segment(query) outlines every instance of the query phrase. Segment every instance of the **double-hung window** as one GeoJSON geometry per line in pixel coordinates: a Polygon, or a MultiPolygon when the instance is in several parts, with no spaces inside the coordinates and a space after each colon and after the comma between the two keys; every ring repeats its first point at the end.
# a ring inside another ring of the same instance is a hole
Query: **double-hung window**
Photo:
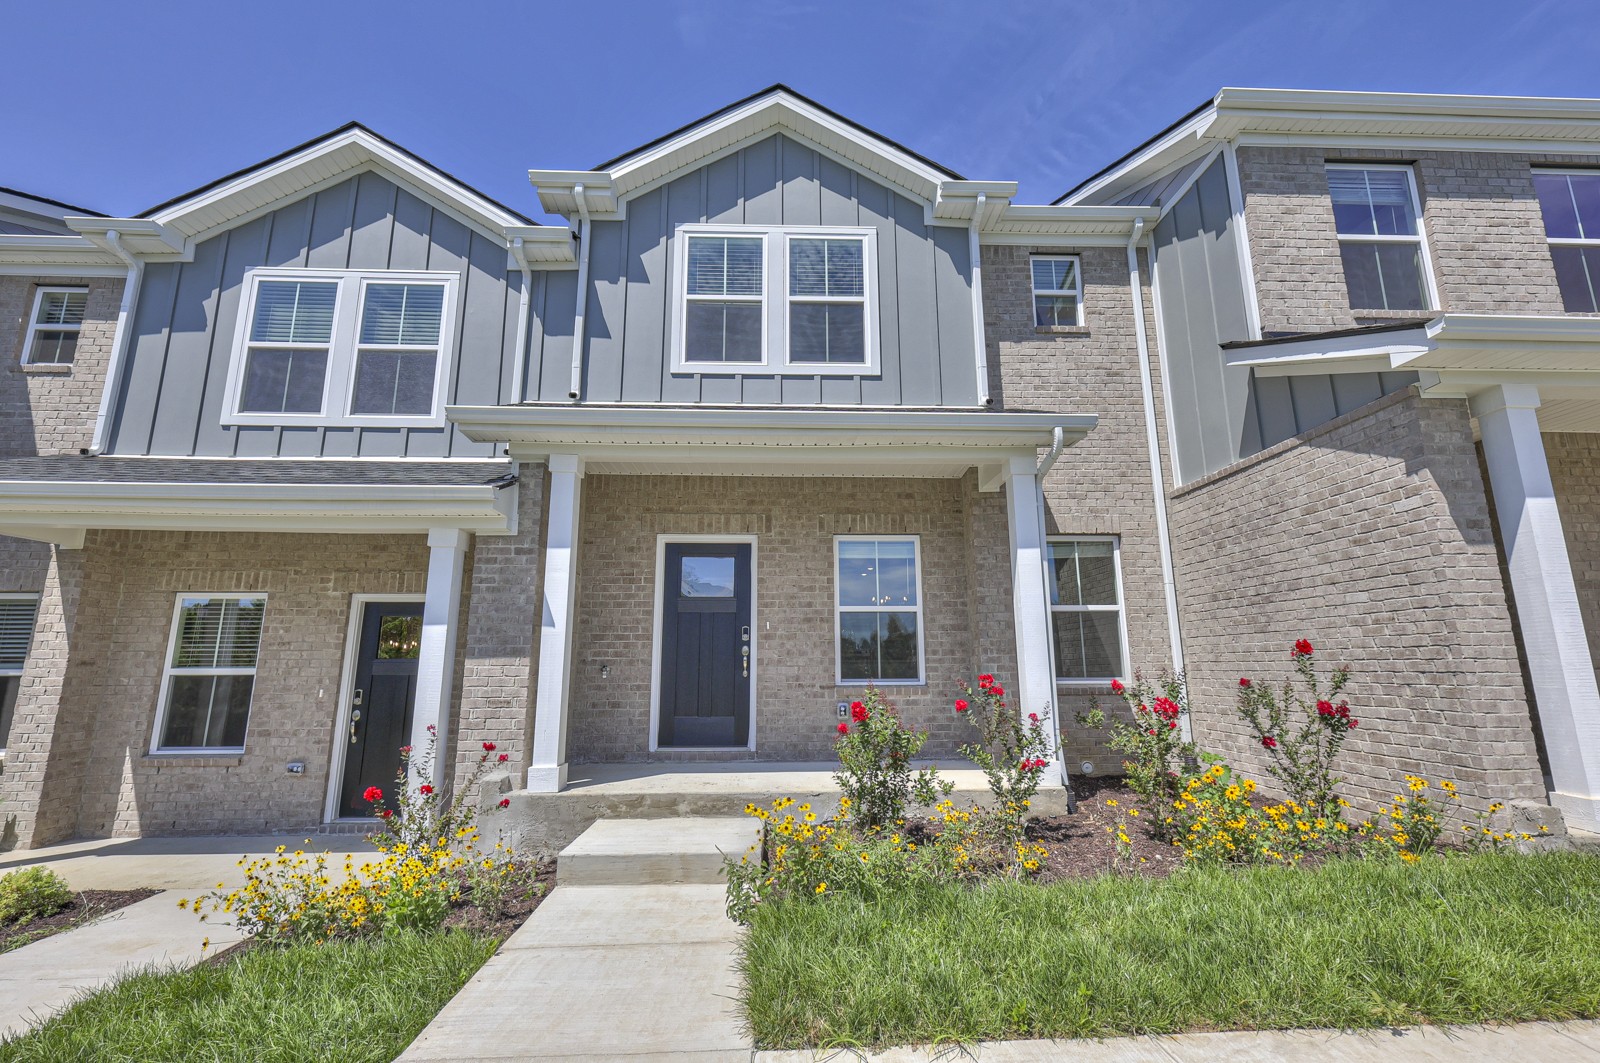
{"type": "Polygon", "coordinates": [[[1050,601],[1058,682],[1105,682],[1125,675],[1123,617],[1119,569],[1119,540],[1109,537],[1085,537],[1052,541],[1048,544],[1050,563],[1050,601]]]}
{"type": "Polygon", "coordinates": [[[23,350],[23,359],[26,364],[45,365],[69,365],[74,362],[87,304],[87,290],[82,288],[38,287],[36,293],[23,350]]]}
{"type": "Polygon", "coordinates": [[[24,667],[31,643],[36,618],[38,599],[36,594],[0,594],[0,753],[7,748],[24,667]]]}
{"type": "Polygon", "coordinates": [[[247,277],[231,372],[231,423],[426,426],[442,423],[442,391],[450,352],[457,274],[274,269],[254,271],[247,277]]]}
{"type": "Polygon", "coordinates": [[[1035,320],[1036,327],[1078,326],[1082,324],[1082,284],[1078,256],[1050,256],[1036,255],[1031,258],[1032,286],[1035,320]]]}
{"type": "Polygon", "coordinates": [[[1326,171],[1351,309],[1358,311],[1419,311],[1433,308],[1426,248],[1419,219],[1421,211],[1410,166],[1327,164],[1326,171]]]}
{"type": "Polygon", "coordinates": [[[923,675],[923,648],[919,542],[916,536],[840,536],[835,539],[836,608],[838,677],[839,684],[888,683],[921,683],[923,675]]]}
{"type": "Polygon", "coordinates": [[[680,373],[744,373],[813,375],[872,375],[878,372],[874,266],[876,229],[851,227],[687,225],[677,229],[678,256],[673,371],[680,373]]]}
{"type": "Polygon", "coordinates": [[[1534,171],[1533,180],[1541,207],[1545,229],[1565,309],[1569,313],[1600,313],[1600,171],[1546,171],[1534,171]]]}
{"type": "Polygon", "coordinates": [[[242,751],[245,741],[266,605],[263,594],[180,595],[175,610],[162,690],[155,745],[157,752],[242,751]]]}

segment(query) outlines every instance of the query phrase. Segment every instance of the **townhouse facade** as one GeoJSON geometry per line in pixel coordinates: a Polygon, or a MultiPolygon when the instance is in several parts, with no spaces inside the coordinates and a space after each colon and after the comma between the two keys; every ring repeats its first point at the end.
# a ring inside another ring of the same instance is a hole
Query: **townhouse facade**
{"type": "Polygon", "coordinates": [[[1230,715],[1239,675],[1281,675],[1296,636],[1354,667],[1362,724],[1348,745],[1352,796],[1381,800],[1406,770],[1454,779],[1475,806],[1513,797],[1552,802],[1575,828],[1600,829],[1600,710],[1589,638],[1600,620],[1589,518],[1591,384],[1600,326],[1600,102],[1228,90],[1052,205],[1017,203],[1014,182],[968,179],[779,85],[588,170],[531,170],[542,208],[568,224],[539,225],[363,127],[351,125],[127,219],[18,194],[0,195],[0,414],[0,845],[38,846],[74,836],[303,829],[362,817],[364,788],[392,784],[401,745],[440,741],[432,782],[451,784],[492,741],[520,790],[556,794],[596,765],[647,762],[696,767],[827,760],[842,706],[877,684],[945,758],[969,736],[952,706],[956,683],[984,670],[1006,676],[1017,710],[1049,713],[1057,739],[1051,779],[1114,770],[1115,758],[1073,716],[1137,669],[1188,673],[1199,742],[1258,772],[1261,758],[1230,715]]]}

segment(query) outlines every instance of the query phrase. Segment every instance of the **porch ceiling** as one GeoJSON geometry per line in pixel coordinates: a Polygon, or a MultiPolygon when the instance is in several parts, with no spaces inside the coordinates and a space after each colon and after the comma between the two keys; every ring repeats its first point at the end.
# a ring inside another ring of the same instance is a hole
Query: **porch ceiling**
{"type": "Polygon", "coordinates": [[[959,476],[970,468],[999,462],[1052,444],[1058,429],[1066,446],[1079,441],[1098,424],[1094,414],[944,410],[783,408],[525,404],[514,406],[448,408],[447,415],[470,439],[506,445],[519,460],[540,460],[559,453],[579,456],[593,472],[680,473],[737,475],[959,476]]]}

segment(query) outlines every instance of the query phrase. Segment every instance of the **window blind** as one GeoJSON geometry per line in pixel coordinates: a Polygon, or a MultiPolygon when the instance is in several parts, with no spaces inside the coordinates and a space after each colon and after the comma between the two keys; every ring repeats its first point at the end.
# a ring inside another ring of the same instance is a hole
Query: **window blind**
{"type": "Polygon", "coordinates": [[[763,242],[760,238],[738,237],[697,237],[690,238],[688,250],[688,294],[711,296],[760,296],[763,292],[763,242]]]}
{"type": "Polygon", "coordinates": [[[1077,287],[1076,274],[1077,260],[1068,258],[1037,258],[1032,258],[1033,288],[1038,291],[1075,291],[1077,287]]]}
{"type": "Polygon", "coordinates": [[[253,668],[256,664],[266,600],[259,598],[222,599],[216,598],[190,598],[182,602],[172,660],[173,668],[253,668]]]}
{"type": "Polygon", "coordinates": [[[1348,235],[1415,235],[1409,174],[1402,170],[1371,170],[1328,168],[1327,175],[1338,233],[1348,235]]]}
{"type": "Polygon", "coordinates": [[[81,325],[86,311],[87,291],[48,291],[43,293],[40,302],[37,323],[43,325],[64,325],[68,326],[81,325]]]}
{"type": "Polygon", "coordinates": [[[320,281],[272,281],[261,281],[258,289],[251,333],[252,342],[277,344],[288,343],[327,344],[331,341],[338,282],[320,281]]]}
{"type": "Polygon", "coordinates": [[[798,238],[790,240],[790,295],[795,296],[861,298],[864,293],[863,241],[854,239],[798,238]]]}
{"type": "Polygon", "coordinates": [[[37,613],[37,601],[30,599],[0,599],[0,672],[21,672],[29,650],[37,613]]]}
{"type": "Polygon", "coordinates": [[[444,288],[437,284],[368,284],[365,291],[360,343],[364,344],[398,346],[437,346],[441,334],[444,288]]]}

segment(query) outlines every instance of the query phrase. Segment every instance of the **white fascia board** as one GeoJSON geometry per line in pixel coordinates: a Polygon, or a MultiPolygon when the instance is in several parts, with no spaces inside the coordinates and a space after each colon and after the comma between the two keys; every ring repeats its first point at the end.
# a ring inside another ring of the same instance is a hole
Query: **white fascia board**
{"type": "Polygon", "coordinates": [[[0,235],[0,273],[11,274],[23,273],[68,274],[76,276],[93,275],[126,275],[127,268],[115,255],[95,242],[80,235],[0,235]]]}
{"type": "Polygon", "coordinates": [[[1063,201],[1061,205],[1077,205],[1092,199],[1103,199],[1126,190],[1144,185],[1165,171],[1182,165],[1198,154],[1212,149],[1214,136],[1210,128],[1216,116],[1214,104],[1147,145],[1121,164],[1088,182],[1063,201]]]}
{"type": "Polygon", "coordinates": [[[583,204],[591,215],[610,215],[618,213],[620,207],[614,180],[609,173],[593,171],[529,170],[528,176],[538,195],[542,208],[547,212],[569,218],[580,213],[577,192],[579,185],[583,187],[583,204]]]}
{"type": "Polygon", "coordinates": [[[573,232],[569,226],[519,226],[506,228],[508,270],[520,269],[512,244],[519,239],[523,241],[522,254],[531,269],[553,269],[576,268],[576,256],[573,232]]]}
{"type": "Polygon", "coordinates": [[[1094,414],[1007,412],[797,409],[745,409],[729,407],[655,408],[591,405],[570,406],[447,407],[447,418],[472,440],[572,449],[587,446],[734,446],[791,449],[858,451],[867,447],[1016,447],[1049,445],[1055,428],[1061,427],[1073,442],[1087,434],[1099,421],[1094,414]]]}
{"type": "Polygon", "coordinates": [[[445,202],[487,234],[498,238],[505,227],[527,224],[485,198],[361,130],[353,129],[164,208],[149,219],[194,238],[259,211],[264,206],[300,198],[310,189],[361,171],[363,163],[445,202]]]}
{"type": "Polygon", "coordinates": [[[193,255],[193,245],[185,235],[150,219],[134,218],[109,218],[97,217],[67,217],[64,222],[93,244],[104,249],[116,261],[122,261],[113,251],[107,234],[112,231],[117,232],[124,248],[130,253],[141,258],[174,261],[190,261],[193,255]]]}
{"type": "Polygon", "coordinates": [[[1124,246],[1137,221],[1143,220],[1149,228],[1159,219],[1160,211],[1155,207],[1010,204],[994,222],[981,230],[984,243],[1049,243],[1067,246],[1077,243],[1124,246]]]}
{"type": "Polygon", "coordinates": [[[1017,182],[997,181],[959,181],[947,180],[940,183],[932,207],[932,216],[941,221],[954,221],[971,222],[979,194],[985,196],[984,215],[980,222],[980,229],[999,217],[1010,204],[1018,189],[1017,182]]]}
{"type": "Polygon", "coordinates": [[[1400,115],[1404,117],[1453,116],[1544,121],[1559,120],[1600,120],[1600,99],[1582,98],[1405,93],[1241,87],[1223,87],[1213,101],[1218,111],[1271,113],[1288,111],[1309,112],[1319,116],[1334,114],[1400,115]]]}
{"type": "Polygon", "coordinates": [[[846,163],[866,170],[907,191],[922,202],[932,204],[948,174],[781,91],[768,94],[700,124],[663,143],[629,157],[610,172],[619,198],[627,198],[682,170],[698,166],[734,146],[757,139],[775,129],[787,129],[806,141],[825,147],[846,163]]]}
{"type": "Polygon", "coordinates": [[[1372,336],[1313,338],[1227,351],[1228,364],[1254,368],[1258,374],[1272,376],[1387,370],[1545,374],[1600,372],[1600,318],[1532,315],[1443,314],[1415,328],[1385,334],[1377,343],[1372,336]]]}
{"type": "Polygon", "coordinates": [[[517,486],[496,489],[485,485],[376,486],[372,485],[199,484],[14,481],[0,484],[0,522],[10,526],[116,529],[189,529],[375,532],[450,526],[488,533],[505,532],[512,526],[517,486]]]}

